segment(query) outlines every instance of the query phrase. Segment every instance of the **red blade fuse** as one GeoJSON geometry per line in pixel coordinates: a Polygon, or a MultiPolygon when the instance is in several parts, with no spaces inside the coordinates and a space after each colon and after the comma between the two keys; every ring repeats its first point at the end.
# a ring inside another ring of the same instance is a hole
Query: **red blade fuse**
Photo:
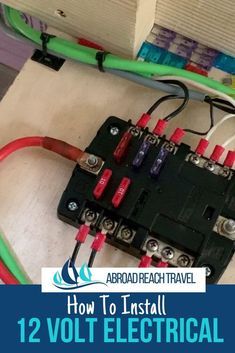
{"type": "Polygon", "coordinates": [[[97,200],[101,198],[111,178],[112,174],[112,170],[108,169],[105,169],[102,174],[100,178],[93,191],[93,195],[97,200]]]}
{"type": "Polygon", "coordinates": [[[121,180],[121,182],[118,187],[112,199],[112,203],[115,208],[118,208],[125,197],[129,187],[131,183],[131,180],[129,178],[125,177],[121,180]]]}
{"type": "Polygon", "coordinates": [[[131,132],[127,131],[128,132],[125,132],[117,146],[115,150],[113,155],[116,162],[120,163],[124,156],[127,151],[127,149],[131,141],[132,137],[132,136],[131,132]]]}

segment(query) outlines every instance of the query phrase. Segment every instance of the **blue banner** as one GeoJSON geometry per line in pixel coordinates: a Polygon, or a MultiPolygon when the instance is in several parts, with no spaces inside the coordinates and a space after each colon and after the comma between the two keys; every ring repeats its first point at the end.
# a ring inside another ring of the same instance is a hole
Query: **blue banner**
{"type": "Polygon", "coordinates": [[[1,306],[0,329],[0,346],[2,351],[22,353],[33,352],[63,352],[100,353],[110,352],[114,353],[125,352],[142,352],[146,349],[163,353],[207,353],[225,352],[232,351],[234,342],[234,330],[232,322],[234,314],[235,285],[208,285],[206,293],[137,293],[104,293],[41,293],[41,286],[37,285],[29,286],[0,286],[1,306]]]}

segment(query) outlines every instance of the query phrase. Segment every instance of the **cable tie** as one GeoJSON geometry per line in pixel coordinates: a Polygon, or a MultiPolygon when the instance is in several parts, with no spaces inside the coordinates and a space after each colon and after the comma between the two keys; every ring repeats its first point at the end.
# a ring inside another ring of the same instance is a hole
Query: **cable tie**
{"type": "Polygon", "coordinates": [[[49,34],[45,32],[42,32],[40,38],[42,41],[42,53],[44,58],[47,57],[48,53],[47,49],[47,45],[49,42],[51,38],[55,38],[57,36],[49,34]]]}
{"type": "Polygon", "coordinates": [[[105,72],[103,65],[103,64],[105,60],[107,55],[111,53],[110,52],[104,51],[100,51],[96,53],[96,58],[98,66],[99,71],[101,72],[105,72]]]}

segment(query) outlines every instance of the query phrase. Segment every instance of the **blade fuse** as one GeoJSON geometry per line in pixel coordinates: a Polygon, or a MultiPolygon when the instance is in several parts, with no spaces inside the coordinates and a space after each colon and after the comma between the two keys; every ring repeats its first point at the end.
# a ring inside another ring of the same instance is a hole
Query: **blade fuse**
{"type": "Polygon", "coordinates": [[[149,141],[145,140],[141,145],[132,163],[133,166],[138,168],[139,167],[142,165],[143,161],[147,154],[150,146],[152,144],[149,141]]]}
{"type": "Polygon", "coordinates": [[[123,200],[125,196],[130,185],[131,181],[129,178],[125,177],[121,180],[121,182],[116,191],[112,199],[112,203],[115,208],[118,208],[123,200]]]}
{"type": "Polygon", "coordinates": [[[93,195],[96,199],[100,199],[102,196],[107,186],[112,175],[112,170],[108,169],[105,169],[102,174],[101,177],[98,182],[93,191],[93,195]]]}
{"type": "Polygon", "coordinates": [[[150,171],[151,176],[156,177],[159,173],[162,166],[169,153],[164,147],[161,147],[161,148],[154,162],[150,171]]]}
{"type": "Polygon", "coordinates": [[[113,155],[116,162],[120,163],[126,152],[132,138],[132,134],[128,131],[126,132],[125,132],[117,146],[115,150],[113,155]]]}

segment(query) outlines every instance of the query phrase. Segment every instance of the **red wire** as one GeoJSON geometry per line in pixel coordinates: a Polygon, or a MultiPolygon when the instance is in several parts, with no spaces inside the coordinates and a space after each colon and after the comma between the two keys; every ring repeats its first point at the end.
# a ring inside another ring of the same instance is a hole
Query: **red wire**
{"type": "Polygon", "coordinates": [[[11,154],[16,151],[23,148],[28,147],[38,146],[42,146],[43,141],[43,137],[35,136],[31,137],[27,137],[18,139],[11,142],[6,145],[0,149],[0,161],[2,161],[11,154]]]}
{"type": "Polygon", "coordinates": [[[0,278],[5,284],[9,284],[14,285],[19,284],[19,282],[11,273],[0,259],[0,278]]]}
{"type": "Polygon", "coordinates": [[[0,162],[7,158],[11,154],[16,151],[26,147],[41,147],[56,153],[66,158],[76,162],[82,157],[83,153],[80,149],[69,144],[63,141],[48,137],[31,136],[33,137],[26,137],[15,140],[6,145],[0,149],[0,162]]]}

